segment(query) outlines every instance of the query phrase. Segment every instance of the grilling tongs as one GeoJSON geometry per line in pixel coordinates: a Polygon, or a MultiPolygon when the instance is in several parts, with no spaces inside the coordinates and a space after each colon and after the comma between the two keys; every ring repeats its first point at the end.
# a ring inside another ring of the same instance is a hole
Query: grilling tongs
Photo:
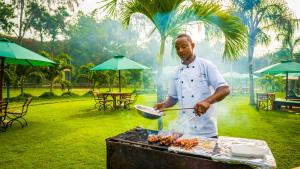
{"type": "Polygon", "coordinates": [[[167,111],[176,110],[180,110],[195,109],[193,108],[168,108],[160,110],[155,110],[154,108],[146,106],[140,105],[134,105],[135,109],[139,112],[139,114],[146,118],[151,119],[157,119],[164,115],[164,113],[162,112],[167,111]]]}

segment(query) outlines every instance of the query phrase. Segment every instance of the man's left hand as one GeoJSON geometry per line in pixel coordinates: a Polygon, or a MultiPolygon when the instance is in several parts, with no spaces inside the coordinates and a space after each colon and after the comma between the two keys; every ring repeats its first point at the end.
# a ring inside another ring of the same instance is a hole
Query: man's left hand
{"type": "Polygon", "coordinates": [[[210,107],[210,103],[208,101],[204,100],[205,101],[201,101],[197,103],[194,107],[195,111],[195,113],[199,116],[203,115],[205,112],[206,114],[206,112],[209,108],[210,107]]]}

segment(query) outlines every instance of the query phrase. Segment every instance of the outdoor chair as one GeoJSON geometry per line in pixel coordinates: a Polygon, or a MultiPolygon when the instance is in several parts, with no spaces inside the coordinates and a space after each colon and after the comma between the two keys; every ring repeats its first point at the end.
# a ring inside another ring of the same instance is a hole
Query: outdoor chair
{"type": "Polygon", "coordinates": [[[112,111],[113,107],[113,104],[114,100],[108,98],[108,94],[100,93],[98,93],[98,101],[97,99],[98,103],[98,108],[99,110],[103,110],[106,111],[107,109],[111,109],[112,111]]]}
{"type": "Polygon", "coordinates": [[[100,106],[100,98],[98,98],[98,96],[99,92],[93,92],[93,97],[95,102],[95,106],[94,104],[95,108],[100,106]]]}
{"type": "Polygon", "coordinates": [[[290,90],[287,96],[287,99],[290,100],[300,100],[300,95],[296,94],[297,93],[293,90],[290,90]]]}
{"type": "Polygon", "coordinates": [[[260,110],[258,109],[268,110],[272,110],[272,107],[274,106],[272,106],[275,99],[275,94],[273,93],[257,93],[257,109],[260,110]]]}
{"type": "Polygon", "coordinates": [[[31,96],[30,98],[27,98],[22,106],[22,109],[20,110],[15,110],[9,111],[7,112],[7,116],[9,120],[8,125],[10,125],[10,126],[16,121],[20,124],[22,128],[25,126],[29,125],[28,124],[25,118],[24,117],[27,113],[28,112],[28,108],[32,100],[31,96]]]}
{"type": "Polygon", "coordinates": [[[132,96],[132,94],[128,95],[123,98],[124,109],[130,109],[130,105],[133,105],[136,101],[138,97],[138,93],[134,93],[132,96]]]}
{"type": "Polygon", "coordinates": [[[7,110],[8,102],[0,102],[0,131],[2,132],[6,131],[8,125],[7,124],[7,119],[6,121],[7,114],[7,110]]]}

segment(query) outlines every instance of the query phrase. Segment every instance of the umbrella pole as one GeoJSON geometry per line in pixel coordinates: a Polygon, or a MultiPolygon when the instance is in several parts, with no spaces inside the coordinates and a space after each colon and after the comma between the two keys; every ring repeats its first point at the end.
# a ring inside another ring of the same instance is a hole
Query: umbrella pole
{"type": "Polygon", "coordinates": [[[286,72],[286,99],[287,101],[288,88],[288,72],[286,72]]]}
{"type": "Polygon", "coordinates": [[[121,71],[119,69],[119,92],[121,92],[121,71]]]}
{"type": "Polygon", "coordinates": [[[0,70],[1,68],[0,73],[0,102],[2,102],[3,98],[2,94],[2,90],[4,75],[4,61],[5,61],[3,57],[1,59],[1,66],[0,70]]]}

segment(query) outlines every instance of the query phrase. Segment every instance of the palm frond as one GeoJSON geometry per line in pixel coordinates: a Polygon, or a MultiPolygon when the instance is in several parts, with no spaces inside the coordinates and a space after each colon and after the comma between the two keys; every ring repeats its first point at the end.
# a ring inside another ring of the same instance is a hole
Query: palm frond
{"type": "Polygon", "coordinates": [[[189,9],[186,9],[188,14],[186,16],[187,18],[182,20],[187,22],[196,21],[203,21],[210,24],[219,27],[222,32],[225,38],[225,47],[223,55],[224,59],[234,60],[238,58],[245,48],[247,43],[247,31],[246,27],[242,24],[240,19],[237,17],[229,14],[229,12],[221,9],[220,5],[213,3],[203,2],[205,3],[195,3],[191,5],[189,9]],[[195,13],[195,16],[190,17],[193,13],[195,13]]]}
{"type": "Polygon", "coordinates": [[[260,29],[259,28],[256,36],[256,40],[257,42],[267,46],[270,42],[271,41],[271,37],[270,36],[260,29]]]}
{"type": "Polygon", "coordinates": [[[104,5],[99,9],[103,9],[109,16],[115,17],[116,13],[116,8],[118,0],[103,0],[99,2],[104,3],[104,5]]]}

